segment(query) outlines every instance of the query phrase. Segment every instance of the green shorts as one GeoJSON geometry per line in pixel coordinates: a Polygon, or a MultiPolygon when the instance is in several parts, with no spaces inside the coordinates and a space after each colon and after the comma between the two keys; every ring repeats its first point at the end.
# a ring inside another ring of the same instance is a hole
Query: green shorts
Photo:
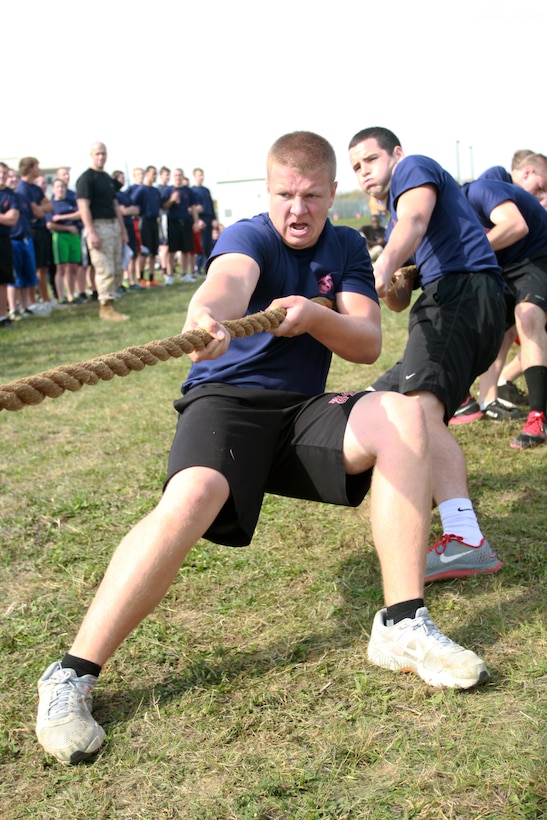
{"type": "Polygon", "coordinates": [[[69,263],[80,264],[82,259],[81,250],[81,238],[79,233],[75,234],[64,232],[55,232],[52,234],[53,242],[53,255],[55,264],[64,264],[69,263]]]}

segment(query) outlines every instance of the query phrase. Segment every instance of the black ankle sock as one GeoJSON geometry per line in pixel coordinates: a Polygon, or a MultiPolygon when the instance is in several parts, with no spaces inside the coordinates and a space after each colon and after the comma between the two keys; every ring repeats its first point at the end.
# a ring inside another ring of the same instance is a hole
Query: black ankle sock
{"type": "Polygon", "coordinates": [[[416,614],[417,609],[424,606],[424,601],[421,597],[420,599],[414,599],[398,603],[387,607],[387,610],[385,620],[387,626],[391,626],[406,618],[414,618],[416,614]]]}
{"type": "Polygon", "coordinates": [[[81,677],[87,674],[93,675],[94,677],[98,677],[102,667],[96,664],[81,658],[71,655],[67,653],[61,661],[61,667],[74,669],[76,672],[78,677],[81,677]]]}

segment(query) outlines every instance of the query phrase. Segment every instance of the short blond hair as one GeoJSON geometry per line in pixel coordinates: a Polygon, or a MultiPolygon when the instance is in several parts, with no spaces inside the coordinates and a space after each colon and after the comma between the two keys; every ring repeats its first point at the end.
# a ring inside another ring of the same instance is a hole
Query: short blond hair
{"type": "Polygon", "coordinates": [[[515,152],[512,158],[511,165],[511,170],[515,170],[519,168],[524,164],[524,160],[528,157],[534,154],[534,152],[528,149],[520,149],[515,152]]]}
{"type": "Polygon", "coordinates": [[[312,132],[304,131],[297,131],[284,135],[276,140],[269,150],[267,160],[267,171],[269,177],[271,169],[274,164],[293,168],[303,175],[325,169],[329,174],[331,183],[335,181],[336,173],[336,158],[334,150],[329,142],[324,138],[312,132]]]}
{"type": "Polygon", "coordinates": [[[518,167],[520,169],[524,168],[528,166],[532,167],[534,171],[541,175],[547,175],[547,158],[544,154],[534,153],[526,156],[518,167]]]}

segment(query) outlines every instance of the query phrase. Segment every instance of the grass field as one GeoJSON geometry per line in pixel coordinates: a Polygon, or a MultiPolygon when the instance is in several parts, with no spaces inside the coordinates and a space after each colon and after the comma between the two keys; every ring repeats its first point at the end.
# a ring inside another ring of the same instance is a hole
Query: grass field
{"type": "MultiPolygon", "coordinates": [[[[107,732],[107,742],[94,761],[67,769],[45,755],[35,739],[36,681],[48,664],[66,651],[120,536],[157,502],[176,419],[172,404],[190,361],[183,357],[19,411],[0,413],[0,818],[83,820],[187,818],[194,820],[324,820],[328,818],[502,820],[542,818],[546,812],[546,615],[545,558],[547,447],[520,454],[507,446],[520,425],[479,422],[453,430],[467,456],[471,492],[483,529],[506,566],[498,575],[428,586],[425,598],[435,620],[450,636],[479,652],[493,673],[489,685],[468,693],[434,690],[416,678],[367,666],[366,647],[373,614],[382,604],[381,580],[371,541],[367,503],[358,511],[267,496],[253,545],[240,551],[199,542],[160,607],[120,648],[102,674],[95,695],[95,715],[107,732]]],[[[132,320],[120,326],[97,322],[95,306],[84,306],[25,321],[0,336],[0,383],[179,333],[192,286],[177,286],[128,294],[122,303],[132,320]]],[[[333,390],[364,387],[397,358],[406,340],[406,316],[383,311],[384,347],[380,361],[368,368],[334,359],[329,385],[333,390]]],[[[432,539],[440,533],[438,517],[433,514],[432,539]]]]}

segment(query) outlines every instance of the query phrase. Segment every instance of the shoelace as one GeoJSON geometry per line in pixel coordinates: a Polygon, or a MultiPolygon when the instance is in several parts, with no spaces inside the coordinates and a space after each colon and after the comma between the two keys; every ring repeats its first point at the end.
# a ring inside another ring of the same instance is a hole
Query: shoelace
{"type": "Polygon", "coordinates": [[[455,644],[449,637],[442,633],[429,617],[421,616],[415,618],[411,628],[415,631],[422,630],[425,636],[429,640],[433,640],[438,644],[442,646],[450,646],[455,644]]]}
{"type": "Polygon", "coordinates": [[[531,419],[529,417],[524,427],[523,432],[529,435],[541,436],[545,435],[545,431],[544,426],[545,418],[542,412],[537,412],[531,419]]]}
{"type": "Polygon", "coordinates": [[[60,719],[66,716],[68,712],[68,704],[75,690],[79,695],[83,695],[84,699],[87,700],[91,688],[83,682],[82,679],[74,679],[70,674],[69,670],[61,669],[62,676],[57,685],[49,705],[48,716],[53,719],[60,719]]]}
{"type": "Polygon", "coordinates": [[[450,541],[456,541],[464,543],[463,538],[459,536],[452,534],[443,534],[428,551],[430,552],[435,551],[440,555],[445,551],[450,541]]]}

